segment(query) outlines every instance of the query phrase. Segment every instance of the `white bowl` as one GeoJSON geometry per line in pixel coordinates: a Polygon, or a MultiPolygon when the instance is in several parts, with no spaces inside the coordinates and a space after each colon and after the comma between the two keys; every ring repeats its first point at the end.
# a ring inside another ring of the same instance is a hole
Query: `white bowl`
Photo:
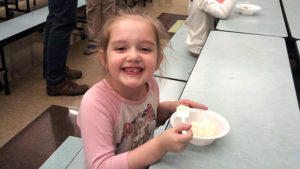
{"type": "Polygon", "coordinates": [[[249,15],[254,15],[255,13],[261,9],[261,7],[256,5],[250,4],[238,4],[237,3],[236,8],[238,8],[241,14],[251,16],[249,15]]]}
{"type": "MultiPolygon", "coordinates": [[[[195,145],[199,145],[201,146],[210,144],[216,139],[218,139],[225,136],[229,131],[230,130],[230,126],[227,120],[219,114],[214,112],[210,110],[206,110],[190,108],[189,110],[190,112],[190,116],[186,119],[186,123],[190,124],[194,122],[202,120],[206,120],[210,122],[214,126],[216,130],[216,134],[215,136],[207,137],[203,137],[193,136],[193,138],[190,143],[195,145]]],[[[181,118],[177,117],[175,112],[170,118],[170,122],[173,127],[181,123],[181,118]]]]}

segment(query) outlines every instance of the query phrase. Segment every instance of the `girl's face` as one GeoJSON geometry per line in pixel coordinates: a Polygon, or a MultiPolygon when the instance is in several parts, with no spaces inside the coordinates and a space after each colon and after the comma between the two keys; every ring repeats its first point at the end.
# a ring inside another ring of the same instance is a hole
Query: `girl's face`
{"type": "Polygon", "coordinates": [[[148,23],[140,18],[136,17],[133,18],[131,17],[114,22],[111,26],[110,38],[107,49],[106,56],[106,62],[105,66],[108,70],[110,74],[109,82],[116,91],[124,97],[126,97],[126,93],[131,95],[133,91],[137,93],[145,93],[145,89],[147,92],[146,82],[152,78],[155,71],[158,67],[160,63],[157,59],[158,52],[157,45],[155,38],[155,34],[152,26],[148,23]]]}

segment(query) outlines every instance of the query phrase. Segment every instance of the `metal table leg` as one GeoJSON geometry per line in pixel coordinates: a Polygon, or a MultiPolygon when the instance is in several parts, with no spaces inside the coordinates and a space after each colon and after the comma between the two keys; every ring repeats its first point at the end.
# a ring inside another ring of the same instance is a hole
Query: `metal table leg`
{"type": "Polygon", "coordinates": [[[3,90],[3,85],[1,81],[0,82],[0,91],[3,90]]]}
{"type": "Polygon", "coordinates": [[[0,68],[0,69],[2,72],[3,73],[4,85],[5,94],[8,95],[11,93],[9,87],[7,73],[8,70],[7,70],[5,58],[3,46],[1,46],[0,49],[1,58],[2,68],[0,68]]]}

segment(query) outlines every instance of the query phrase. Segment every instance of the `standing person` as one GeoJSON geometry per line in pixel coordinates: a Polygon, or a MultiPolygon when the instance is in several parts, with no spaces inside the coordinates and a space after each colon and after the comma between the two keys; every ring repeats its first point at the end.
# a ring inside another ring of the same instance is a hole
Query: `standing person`
{"type": "Polygon", "coordinates": [[[129,169],[144,168],[157,161],[168,152],[182,152],[192,138],[191,124],[181,124],[173,128],[167,130],[157,137],[153,138],[154,129],[166,121],[180,104],[198,108],[207,109],[204,105],[186,99],[177,101],[173,101],[159,102],[159,90],[158,85],[154,76],[154,72],[158,69],[163,58],[163,54],[160,40],[163,28],[161,24],[156,20],[147,15],[139,13],[133,10],[127,9],[107,22],[103,28],[99,53],[100,60],[107,72],[107,77],[97,83],[85,94],[81,103],[80,111],[77,118],[81,133],[86,161],[89,169],[99,169],[103,168],[116,169],[129,169]],[[182,130],[187,130],[187,134],[181,134],[182,130]]]}
{"type": "Polygon", "coordinates": [[[117,0],[86,0],[86,8],[87,24],[88,40],[88,44],[84,50],[84,54],[86,55],[90,55],[98,51],[100,41],[99,32],[103,26],[106,21],[110,18],[115,15],[116,1],[117,0]]]}
{"type": "Polygon", "coordinates": [[[187,23],[189,28],[189,32],[186,40],[187,46],[188,44],[189,51],[193,56],[198,57],[208,36],[209,32],[215,28],[215,18],[219,18],[223,19],[228,18],[235,3],[235,0],[190,0],[188,6],[188,13],[189,15],[187,19],[187,23]]]}
{"type": "Polygon", "coordinates": [[[81,78],[82,72],[78,70],[73,70],[69,69],[66,65],[67,57],[69,49],[70,39],[71,34],[76,24],[77,0],[48,0],[49,9],[49,13],[47,17],[44,44],[44,59],[43,63],[44,75],[47,84],[46,91],[49,96],[62,95],[80,95],[85,93],[88,89],[88,85],[79,85],[71,80],[81,78]]]}

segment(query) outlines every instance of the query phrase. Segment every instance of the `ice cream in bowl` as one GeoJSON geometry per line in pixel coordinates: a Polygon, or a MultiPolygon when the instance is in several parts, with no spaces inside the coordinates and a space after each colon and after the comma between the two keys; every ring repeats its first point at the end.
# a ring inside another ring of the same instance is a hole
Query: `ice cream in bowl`
{"type": "MultiPolygon", "coordinates": [[[[188,109],[189,113],[189,116],[185,119],[186,123],[191,124],[192,126],[193,138],[190,143],[195,145],[199,145],[201,146],[210,144],[217,139],[224,137],[229,132],[230,128],[230,126],[228,122],[224,117],[219,114],[215,112],[210,110],[206,110],[191,108],[188,109]]],[[[181,123],[182,123],[181,118],[176,115],[178,113],[174,113],[170,118],[170,122],[173,127],[181,123]]]]}

